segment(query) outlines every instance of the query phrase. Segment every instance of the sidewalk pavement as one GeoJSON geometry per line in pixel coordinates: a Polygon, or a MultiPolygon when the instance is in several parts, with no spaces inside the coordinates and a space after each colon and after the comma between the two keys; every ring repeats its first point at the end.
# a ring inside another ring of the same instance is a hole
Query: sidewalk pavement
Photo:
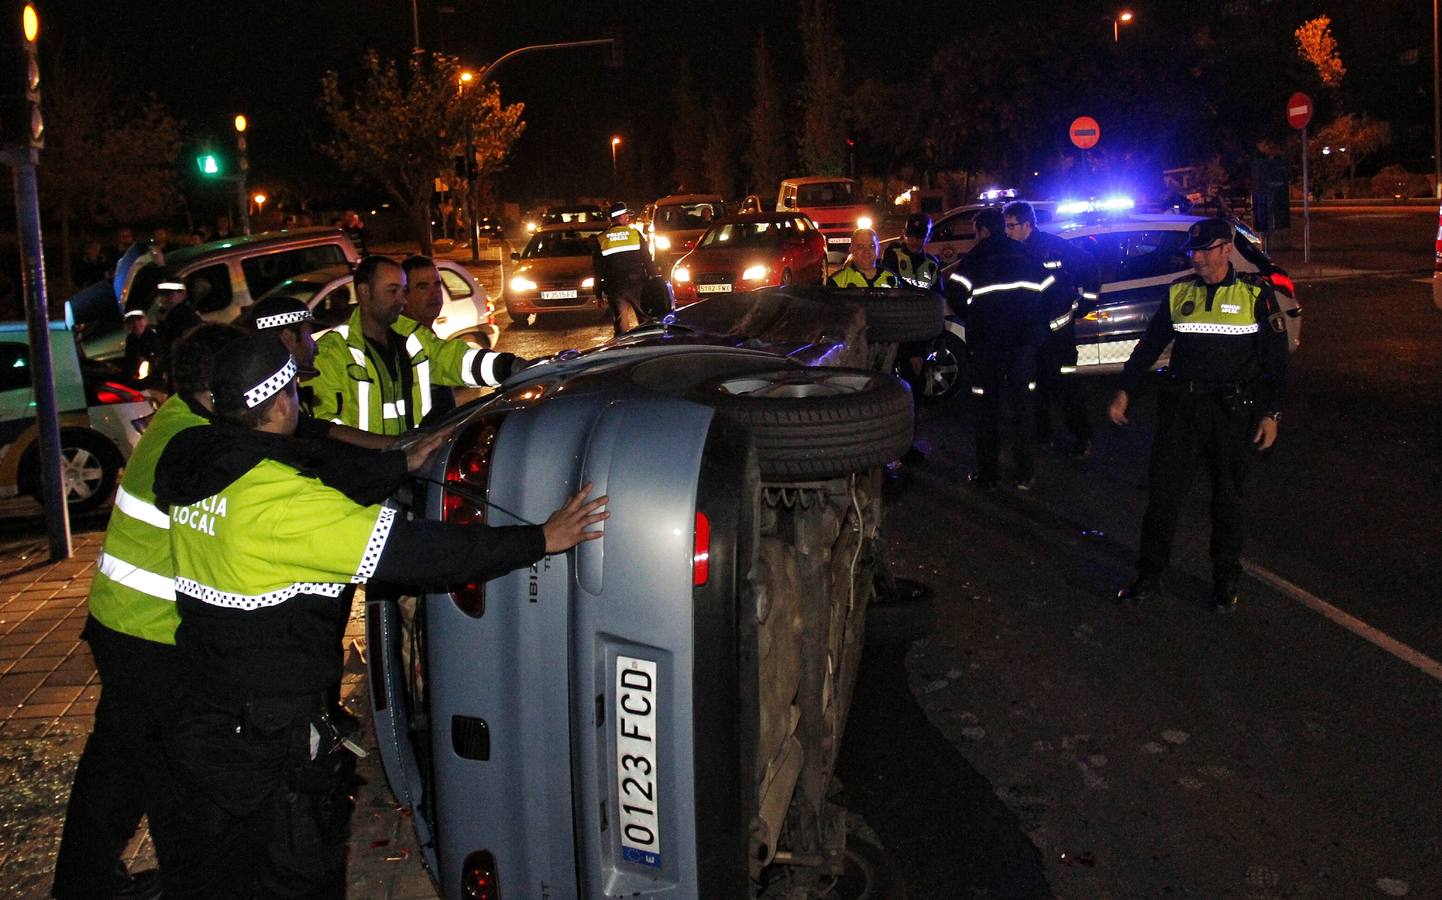
{"type": "MultiPolygon", "coordinates": [[[[86,617],[86,597],[104,534],[97,532],[76,535],[72,559],[51,564],[44,536],[0,545],[0,897],[47,897],[74,768],[91,726],[100,688],[88,646],[78,638],[86,617]]],[[[408,810],[398,807],[386,783],[370,721],[363,658],[363,605],[356,601],[346,633],[346,663],[341,700],[365,722],[365,746],[370,754],[360,761],[348,865],[349,898],[416,900],[438,896],[421,862],[408,810]]],[[[133,872],[155,866],[153,849],[143,828],[127,849],[126,860],[133,872]]]]}

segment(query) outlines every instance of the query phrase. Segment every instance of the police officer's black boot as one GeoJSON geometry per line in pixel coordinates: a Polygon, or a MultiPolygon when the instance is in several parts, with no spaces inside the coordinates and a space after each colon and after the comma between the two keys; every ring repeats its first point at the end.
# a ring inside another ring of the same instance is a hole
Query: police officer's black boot
{"type": "Polygon", "coordinates": [[[1120,590],[1117,595],[1117,601],[1122,604],[1128,605],[1154,601],[1160,599],[1162,594],[1162,586],[1160,576],[1149,574],[1139,574],[1134,580],[1120,590]]]}
{"type": "Polygon", "coordinates": [[[1217,579],[1213,586],[1213,597],[1211,608],[1213,612],[1223,614],[1232,612],[1237,608],[1239,592],[1239,577],[1231,576],[1217,579]]]}

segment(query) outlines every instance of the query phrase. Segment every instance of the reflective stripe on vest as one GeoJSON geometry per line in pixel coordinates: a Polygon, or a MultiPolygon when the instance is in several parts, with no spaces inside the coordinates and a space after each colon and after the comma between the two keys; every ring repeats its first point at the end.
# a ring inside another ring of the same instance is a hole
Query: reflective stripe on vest
{"type": "Polygon", "coordinates": [[[296,583],[283,588],[256,595],[240,594],[221,590],[184,577],[176,577],[174,590],[213,606],[250,611],[275,606],[303,593],[334,598],[339,596],[349,585],[342,583],[296,583]]]}
{"type": "Polygon", "coordinates": [[[99,571],[116,583],[156,598],[175,602],[174,580],[170,577],[149,571],[101,552],[97,560],[97,566],[99,571]]]}
{"type": "MultiPolygon", "coordinates": [[[[355,427],[362,431],[369,431],[369,403],[370,383],[366,381],[356,381],[357,391],[356,407],[357,423],[355,427]]],[[[351,353],[354,363],[365,369],[367,361],[366,355],[362,349],[347,345],[351,353]]],[[[337,422],[343,424],[341,420],[337,418],[337,422]]]]}
{"type": "Polygon", "coordinates": [[[1258,333],[1260,326],[1256,319],[1255,304],[1259,291],[1235,276],[1231,283],[1217,286],[1208,309],[1207,286],[1194,276],[1172,284],[1169,293],[1169,303],[1174,333],[1182,334],[1246,335],[1258,333]]]}
{"type": "Polygon", "coordinates": [[[170,525],[169,516],[162,512],[154,505],[128,492],[122,485],[117,491],[114,503],[116,508],[126,515],[152,526],[163,529],[169,529],[170,525]]]}
{"type": "Polygon", "coordinates": [[[898,248],[896,254],[898,274],[901,279],[914,286],[930,290],[936,286],[939,267],[933,259],[925,256],[921,265],[913,269],[911,255],[902,249],[898,248]]]}
{"type": "Polygon", "coordinates": [[[1051,331],[1058,331],[1072,321],[1079,304],[1074,300],[1067,312],[1051,320],[1049,324],[1051,331]]]}

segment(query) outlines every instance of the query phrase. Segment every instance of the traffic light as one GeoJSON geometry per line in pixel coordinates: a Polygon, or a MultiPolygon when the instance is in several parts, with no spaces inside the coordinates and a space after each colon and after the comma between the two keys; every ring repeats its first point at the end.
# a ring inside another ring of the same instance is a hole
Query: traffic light
{"type": "Polygon", "coordinates": [[[0,33],[0,115],[0,144],[36,149],[44,147],[44,125],[40,107],[40,86],[41,76],[38,52],[39,15],[34,3],[3,0],[0,5],[3,10],[4,26],[0,33]]]}

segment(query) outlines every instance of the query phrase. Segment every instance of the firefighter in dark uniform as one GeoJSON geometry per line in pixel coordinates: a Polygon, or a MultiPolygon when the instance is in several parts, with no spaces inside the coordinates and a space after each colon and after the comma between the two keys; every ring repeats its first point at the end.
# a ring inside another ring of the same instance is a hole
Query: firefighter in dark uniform
{"type": "Polygon", "coordinates": [[[489,578],[601,535],[585,529],[605,519],[605,497],[588,500],[589,484],[539,526],[494,527],[407,520],[390,507],[362,505],[306,474],[311,464],[304,444],[292,437],[299,418],[295,362],[274,336],[262,333],[239,338],[219,352],[210,384],[218,423],[178,433],[157,464],[155,504],[168,515],[179,623],[175,641],[183,685],[165,741],[178,786],[178,820],[187,837],[179,885],[166,884],[166,897],[242,898],[263,897],[342,898],[345,894],[345,850],[349,811],[344,773],[347,736],[330,713],[326,694],[341,678],[342,645],[354,584],[374,578],[439,585],[489,578]]]}
{"type": "Polygon", "coordinates": [[[1268,449],[1276,439],[1288,359],[1285,317],[1269,284],[1256,274],[1236,272],[1230,261],[1234,235],[1225,219],[1209,219],[1192,225],[1186,246],[1195,272],[1175,282],[1123,370],[1121,384],[1109,408],[1109,418],[1118,425],[1126,425],[1129,400],[1168,344],[1173,348],[1159,400],[1158,419],[1149,468],[1148,505],[1143,519],[1137,577],[1117,595],[1122,602],[1144,601],[1161,595],[1161,578],[1168,566],[1178,517],[1199,461],[1205,463],[1211,479],[1213,610],[1226,613],[1237,606],[1244,532],[1243,484],[1256,452],[1268,449]]]}
{"type": "Polygon", "coordinates": [[[1045,293],[1048,319],[1048,334],[1038,352],[1035,400],[1037,439],[1044,443],[1051,440],[1051,406],[1054,399],[1060,404],[1064,423],[1073,438],[1069,456],[1082,460],[1091,454],[1093,433],[1076,379],[1068,376],[1075,370],[1077,359],[1075,319],[1081,290],[1096,279],[1095,267],[1089,255],[1075,248],[1066,240],[1054,234],[1037,231],[1034,208],[1024,200],[1007,204],[1003,211],[1008,237],[1021,243],[1042,262],[1042,267],[1057,279],[1045,293]]]}
{"type": "Polygon", "coordinates": [[[957,314],[966,320],[973,394],[978,397],[977,467],[968,480],[979,489],[992,489],[998,480],[1001,437],[1001,411],[1004,394],[1013,419],[1014,442],[1013,449],[1015,487],[1029,491],[1035,476],[1033,418],[1036,354],[1047,332],[1044,292],[1056,281],[1021,244],[1006,237],[1002,211],[994,207],[981,210],[974,220],[979,243],[961,259],[947,283],[948,298],[957,314]]]}
{"type": "Polygon", "coordinates": [[[632,218],[626,204],[618,202],[612,205],[609,214],[611,226],[599,235],[593,261],[593,289],[596,297],[605,301],[612,316],[614,334],[619,335],[636,327],[642,321],[641,296],[646,279],[658,274],[647,243],[640,231],[631,227],[632,218]]]}

